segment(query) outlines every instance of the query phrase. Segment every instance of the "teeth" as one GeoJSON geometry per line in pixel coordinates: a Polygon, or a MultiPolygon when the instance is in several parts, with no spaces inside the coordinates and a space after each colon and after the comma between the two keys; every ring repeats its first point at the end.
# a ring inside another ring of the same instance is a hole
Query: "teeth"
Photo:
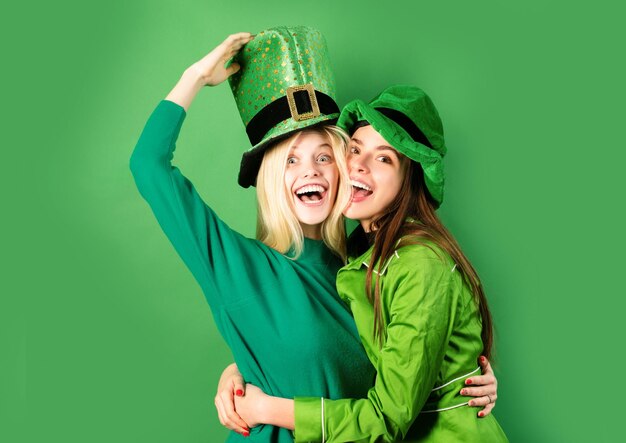
{"type": "Polygon", "coordinates": [[[323,193],[325,190],[322,186],[318,185],[307,185],[295,191],[297,195],[300,195],[305,193],[318,192],[323,193]]]}
{"type": "Polygon", "coordinates": [[[351,180],[351,183],[353,187],[357,187],[368,191],[371,191],[371,187],[363,183],[359,182],[355,180],[351,180]]]}

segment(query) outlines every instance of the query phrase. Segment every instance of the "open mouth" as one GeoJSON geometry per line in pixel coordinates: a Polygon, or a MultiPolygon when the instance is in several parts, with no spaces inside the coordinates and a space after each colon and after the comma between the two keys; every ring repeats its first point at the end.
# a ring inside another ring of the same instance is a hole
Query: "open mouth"
{"type": "Polygon", "coordinates": [[[351,184],[353,188],[352,196],[353,200],[359,201],[369,196],[373,193],[371,187],[364,183],[355,180],[351,180],[351,184]]]}
{"type": "Polygon", "coordinates": [[[307,205],[320,205],[326,194],[326,190],[323,186],[319,185],[306,185],[294,191],[296,195],[300,201],[307,205]]]}

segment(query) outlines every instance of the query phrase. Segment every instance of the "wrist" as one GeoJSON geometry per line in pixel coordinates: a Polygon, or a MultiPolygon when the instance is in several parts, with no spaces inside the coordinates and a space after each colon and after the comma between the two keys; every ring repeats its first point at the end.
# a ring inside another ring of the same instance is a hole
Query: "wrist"
{"type": "Polygon", "coordinates": [[[259,423],[266,424],[273,424],[273,401],[274,397],[267,395],[263,395],[257,403],[257,408],[256,412],[257,418],[259,423]]]}
{"type": "Polygon", "coordinates": [[[261,401],[259,401],[259,408],[258,413],[259,423],[267,424],[293,430],[295,425],[294,408],[294,401],[290,399],[269,396],[265,395],[261,401]]]}
{"type": "Polygon", "coordinates": [[[187,111],[198,92],[201,90],[204,85],[202,81],[202,77],[197,69],[189,67],[183,73],[179,81],[166,97],[166,99],[175,103],[183,107],[187,111]]]}
{"type": "Polygon", "coordinates": [[[183,78],[188,82],[194,85],[197,89],[201,89],[202,87],[206,85],[206,78],[202,71],[195,62],[194,64],[188,67],[183,74],[183,78]]]}

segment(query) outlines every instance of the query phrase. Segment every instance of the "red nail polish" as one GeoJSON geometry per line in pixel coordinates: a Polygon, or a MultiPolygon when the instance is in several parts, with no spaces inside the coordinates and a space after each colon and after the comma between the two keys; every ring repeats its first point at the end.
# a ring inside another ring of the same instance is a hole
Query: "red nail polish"
{"type": "Polygon", "coordinates": [[[479,418],[480,417],[483,417],[484,415],[484,414],[482,411],[478,413],[479,418]]]}
{"type": "Polygon", "coordinates": [[[481,355],[480,360],[482,363],[485,363],[486,359],[483,355],[482,357],[481,355]]]}
{"type": "Polygon", "coordinates": [[[465,383],[468,385],[472,383],[471,379],[467,379],[465,383]]]}
{"type": "Polygon", "coordinates": [[[242,396],[243,394],[243,390],[239,389],[236,390],[236,395],[238,396],[242,396]]]}
{"type": "Polygon", "coordinates": [[[245,437],[249,437],[250,433],[247,431],[245,431],[241,434],[245,437]]]}

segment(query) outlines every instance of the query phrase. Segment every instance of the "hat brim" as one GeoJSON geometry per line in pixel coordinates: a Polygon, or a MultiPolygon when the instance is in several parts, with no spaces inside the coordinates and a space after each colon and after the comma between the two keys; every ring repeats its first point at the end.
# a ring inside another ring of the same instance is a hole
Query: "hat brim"
{"type": "Polygon", "coordinates": [[[276,143],[289,137],[301,130],[309,129],[323,125],[335,125],[340,113],[333,114],[323,115],[303,121],[297,122],[290,118],[273,127],[263,138],[260,142],[244,153],[242,157],[238,179],[238,184],[244,188],[248,188],[256,185],[256,180],[265,152],[276,143]]]}
{"type": "Polygon", "coordinates": [[[336,124],[350,134],[353,127],[360,121],[366,121],[395,149],[412,160],[420,164],[424,172],[425,183],[431,196],[439,207],[443,200],[444,181],[443,158],[439,152],[415,140],[398,124],[378,111],[372,106],[361,100],[355,100],[345,105],[336,124]]]}

